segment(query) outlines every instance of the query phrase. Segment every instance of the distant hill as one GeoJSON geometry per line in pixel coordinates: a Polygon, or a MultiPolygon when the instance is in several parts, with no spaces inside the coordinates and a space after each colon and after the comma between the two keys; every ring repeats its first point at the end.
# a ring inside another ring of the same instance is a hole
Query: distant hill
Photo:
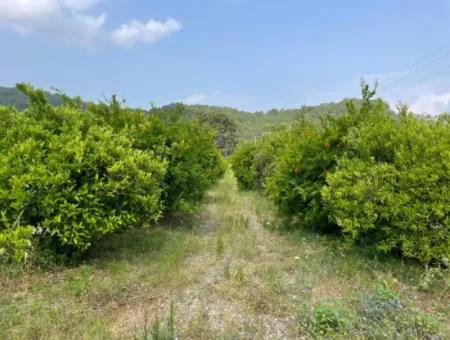
{"type": "MultiPolygon", "coordinates": [[[[250,140],[263,134],[280,125],[289,125],[294,121],[304,115],[305,119],[309,121],[314,121],[327,114],[338,115],[342,114],[346,112],[346,101],[353,100],[357,103],[361,103],[359,99],[345,99],[339,102],[326,103],[315,106],[305,106],[301,108],[293,109],[274,109],[264,112],[249,112],[243,111],[229,107],[224,107],[205,105],[184,105],[184,114],[190,117],[199,116],[203,121],[207,121],[219,130],[226,129],[228,135],[234,135],[227,139],[250,140]],[[224,117],[228,118],[228,122],[224,117]]],[[[20,110],[25,109],[28,105],[28,101],[27,97],[15,88],[10,88],[0,87],[0,105],[4,105],[13,106],[20,110]]],[[[63,102],[61,95],[46,92],[49,102],[55,105],[59,105],[63,102]]],[[[175,104],[171,104],[161,108],[170,110],[175,104]]],[[[234,144],[228,140],[222,144],[234,144]]]]}
{"type": "MultiPolygon", "coordinates": [[[[202,114],[212,115],[223,114],[235,122],[237,126],[237,135],[239,140],[250,140],[263,134],[271,130],[275,127],[281,125],[289,125],[294,121],[302,116],[308,121],[315,121],[326,114],[339,115],[346,113],[346,102],[351,99],[344,99],[343,101],[322,104],[315,106],[306,106],[296,109],[274,109],[264,112],[247,112],[228,107],[223,107],[204,105],[189,105],[185,106],[185,113],[189,115],[202,114]]],[[[358,99],[352,99],[358,104],[362,101],[358,99]]]]}
{"type": "MultiPolygon", "coordinates": [[[[14,106],[19,110],[25,109],[28,105],[28,98],[16,88],[12,88],[0,87],[0,105],[14,106]]],[[[54,105],[62,105],[62,97],[57,94],[53,94],[47,91],[46,94],[48,101],[54,105]]]]}

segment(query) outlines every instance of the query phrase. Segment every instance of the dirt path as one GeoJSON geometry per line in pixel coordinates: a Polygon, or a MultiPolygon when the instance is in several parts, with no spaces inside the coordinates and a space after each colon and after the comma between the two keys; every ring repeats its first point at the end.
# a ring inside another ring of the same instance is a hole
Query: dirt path
{"type": "Polygon", "coordinates": [[[286,261],[287,257],[295,257],[291,246],[283,238],[264,229],[255,212],[252,197],[238,191],[234,178],[229,173],[214,191],[210,192],[197,221],[196,235],[200,240],[200,245],[196,251],[185,259],[179,273],[185,283],[182,287],[166,293],[153,302],[152,306],[141,306],[136,310],[128,310],[126,323],[130,323],[130,319],[143,318],[142,312],[152,310],[155,314],[155,306],[161,315],[167,315],[169,304],[173,305],[176,317],[176,331],[184,338],[270,338],[274,339],[291,338],[294,327],[292,316],[288,313],[285,305],[289,299],[287,286],[294,283],[297,278],[296,271],[291,265],[293,261],[286,261]]]}
{"type": "Polygon", "coordinates": [[[284,271],[282,260],[289,246],[277,236],[266,231],[256,216],[251,198],[239,192],[233,177],[226,177],[219,187],[220,192],[215,192],[206,208],[201,225],[201,230],[214,230],[205,234],[205,251],[186,260],[186,266],[198,277],[198,285],[182,292],[177,307],[196,318],[184,321],[184,326],[189,328],[187,334],[193,338],[215,336],[232,336],[246,338],[257,336],[264,338],[289,338],[288,321],[279,308],[280,301],[274,301],[273,297],[276,292],[269,285],[266,279],[280,279],[279,285],[294,279],[294,273],[284,271]]]}

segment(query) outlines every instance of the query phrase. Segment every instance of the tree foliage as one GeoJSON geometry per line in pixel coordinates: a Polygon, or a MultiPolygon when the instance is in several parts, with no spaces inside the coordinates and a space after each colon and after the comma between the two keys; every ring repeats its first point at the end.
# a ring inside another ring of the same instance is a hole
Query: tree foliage
{"type": "Polygon", "coordinates": [[[332,213],[331,217],[340,227],[348,240],[374,244],[381,250],[386,251],[398,249],[407,256],[414,257],[424,262],[450,257],[450,130],[447,124],[437,121],[426,121],[407,113],[401,115],[398,122],[388,116],[380,114],[367,120],[356,130],[347,136],[348,154],[339,160],[337,171],[327,177],[328,187],[324,187],[322,194],[332,213]]]}
{"type": "Polygon", "coordinates": [[[240,188],[246,190],[264,190],[266,185],[266,180],[273,174],[275,166],[275,162],[279,153],[281,153],[285,145],[285,135],[290,132],[284,128],[278,128],[277,130],[260,138],[252,143],[244,143],[236,150],[232,156],[231,161],[233,171],[237,179],[240,188]]]}
{"type": "Polygon", "coordinates": [[[79,101],[66,98],[62,106],[55,107],[48,103],[44,92],[23,84],[17,87],[29,97],[30,107],[21,113],[10,107],[0,107],[0,256],[7,261],[24,261],[33,242],[67,254],[84,252],[97,239],[105,234],[139,225],[147,225],[156,221],[166,212],[193,204],[224,170],[220,153],[214,145],[212,132],[195,122],[175,118],[168,120],[157,114],[148,115],[140,111],[123,108],[115,97],[108,103],[82,105],[79,101]]]}
{"type": "Polygon", "coordinates": [[[259,163],[257,155],[263,153],[264,143],[248,144],[240,147],[233,158],[233,168],[243,189],[262,189],[273,199],[282,215],[288,216],[291,226],[340,231],[349,242],[371,245],[384,252],[398,250],[404,255],[427,263],[431,261],[446,261],[450,256],[450,126],[446,114],[437,119],[425,119],[409,113],[407,108],[400,108],[397,116],[393,115],[381,100],[373,100],[376,91],[363,82],[362,87],[363,98],[360,103],[347,102],[347,112],[342,115],[327,115],[317,124],[300,121],[282,139],[285,145],[273,161],[275,166],[268,176],[256,170],[259,163]]]}

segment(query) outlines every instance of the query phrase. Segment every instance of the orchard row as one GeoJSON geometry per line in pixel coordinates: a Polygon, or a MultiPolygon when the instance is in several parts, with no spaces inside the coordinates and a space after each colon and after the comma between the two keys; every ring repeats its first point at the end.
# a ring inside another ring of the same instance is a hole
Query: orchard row
{"type": "Polygon", "coordinates": [[[450,250],[450,116],[444,114],[434,119],[418,117],[408,112],[407,107],[400,107],[398,114],[393,114],[382,100],[372,100],[375,93],[367,84],[363,84],[363,100],[361,106],[349,101],[346,114],[325,116],[317,125],[300,121],[292,128],[274,132],[254,143],[241,145],[232,158],[233,169],[241,188],[264,191],[276,204],[280,212],[293,228],[309,228],[342,233],[348,243],[374,247],[383,252],[397,252],[425,263],[436,262],[449,264],[450,250]]]}
{"type": "Polygon", "coordinates": [[[25,262],[35,250],[70,256],[83,253],[97,240],[106,234],[137,226],[149,226],[166,214],[179,209],[190,209],[202,196],[208,188],[224,171],[223,158],[215,145],[213,131],[194,119],[185,119],[180,115],[181,108],[174,107],[170,112],[157,109],[147,112],[123,108],[114,96],[110,103],[86,104],[79,100],[66,98],[64,105],[56,107],[48,103],[43,92],[22,84],[18,88],[29,96],[30,108],[20,112],[10,107],[0,107],[0,262],[25,262]]]}

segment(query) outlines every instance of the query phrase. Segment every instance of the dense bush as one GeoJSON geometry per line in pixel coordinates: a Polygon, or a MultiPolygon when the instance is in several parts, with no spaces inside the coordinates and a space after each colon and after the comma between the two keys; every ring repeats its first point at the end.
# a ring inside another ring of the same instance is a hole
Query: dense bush
{"type": "MultiPolygon", "coordinates": [[[[3,121],[8,120],[8,127],[3,132],[1,144],[0,165],[0,204],[2,217],[0,228],[7,236],[16,233],[18,229],[32,227],[36,237],[48,239],[70,252],[74,250],[83,251],[89,247],[93,238],[140,222],[157,220],[161,214],[161,187],[160,182],[166,171],[166,161],[153,154],[134,149],[126,135],[115,132],[107,126],[101,126],[88,114],[69,107],[54,108],[45,102],[40,91],[34,92],[24,87],[29,94],[32,105],[30,109],[21,113],[5,109],[1,111],[3,121]]],[[[23,247],[13,247],[20,251],[23,247]]],[[[13,256],[24,257],[18,253],[13,256]]]]}
{"type": "Polygon", "coordinates": [[[358,107],[351,102],[347,102],[347,113],[339,116],[326,116],[316,125],[301,122],[282,138],[281,144],[285,144],[274,161],[275,169],[268,175],[258,171],[259,159],[264,144],[243,145],[233,157],[233,167],[241,187],[248,189],[260,189],[263,182],[267,194],[273,199],[282,215],[287,216],[292,226],[339,231],[350,241],[366,245],[374,245],[383,252],[399,250],[403,255],[417,259],[425,263],[436,260],[445,262],[450,256],[450,125],[446,115],[434,120],[416,117],[403,108],[398,115],[393,115],[382,101],[372,101],[375,92],[363,83],[363,101],[358,107]]]}
{"type": "Polygon", "coordinates": [[[89,104],[88,110],[105,119],[115,130],[125,132],[135,148],[157,154],[167,162],[167,171],[162,182],[164,211],[169,212],[184,208],[189,210],[192,204],[200,200],[206,190],[226,169],[219,149],[214,145],[215,131],[204,124],[201,120],[190,117],[184,117],[182,113],[184,109],[182,105],[161,109],[153,108],[149,114],[142,112],[121,107],[114,97],[111,104],[89,104]]]}
{"type": "Polygon", "coordinates": [[[348,155],[339,160],[337,171],[327,177],[328,187],[323,187],[323,195],[327,205],[331,210],[331,216],[341,228],[348,239],[366,243],[374,244],[384,252],[399,248],[404,255],[416,258],[424,262],[428,262],[434,259],[450,258],[450,126],[443,122],[425,121],[404,112],[396,122],[392,117],[380,115],[364,122],[345,139],[349,150],[348,155]]]}
{"type": "Polygon", "coordinates": [[[242,144],[232,156],[232,169],[238,181],[239,188],[246,190],[265,190],[266,183],[266,179],[270,177],[273,173],[277,156],[281,152],[285,145],[285,137],[288,132],[285,128],[280,127],[274,132],[264,136],[253,143],[242,144]]]}
{"type": "Polygon", "coordinates": [[[221,173],[223,169],[220,153],[213,144],[213,134],[193,122],[174,120],[166,121],[154,115],[148,116],[141,112],[122,108],[115,99],[109,104],[83,105],[78,101],[68,101],[64,106],[54,107],[48,104],[42,91],[36,91],[25,84],[19,88],[29,96],[31,107],[21,113],[11,108],[0,107],[0,255],[3,260],[21,262],[26,258],[32,242],[69,254],[86,250],[96,238],[108,233],[140,224],[152,223],[159,219],[163,213],[199,199],[204,191],[221,173]]]}
{"type": "Polygon", "coordinates": [[[283,215],[291,217],[294,225],[311,226],[315,228],[328,226],[328,213],[323,204],[320,191],[325,182],[327,172],[333,170],[335,165],[337,152],[342,152],[342,142],[338,131],[327,127],[323,130],[317,127],[300,124],[291,134],[287,141],[288,145],[277,161],[276,168],[273,176],[268,181],[268,194],[274,201],[283,215]]]}
{"type": "Polygon", "coordinates": [[[286,139],[287,146],[278,158],[274,174],[268,181],[268,193],[273,199],[283,215],[289,216],[293,225],[326,230],[335,229],[335,225],[331,223],[329,217],[330,213],[328,207],[324,204],[321,192],[323,186],[327,186],[326,179],[329,173],[335,171],[337,160],[345,154],[346,148],[345,136],[375,111],[384,111],[387,107],[382,101],[372,102],[374,92],[364,83],[362,105],[356,106],[351,101],[347,103],[347,114],[338,116],[328,115],[323,117],[319,124],[314,125],[303,122],[299,122],[297,126],[286,139]]]}
{"type": "Polygon", "coordinates": [[[258,190],[257,182],[259,181],[258,175],[254,170],[255,159],[257,150],[257,147],[255,143],[247,143],[238,147],[238,148],[234,153],[232,157],[232,169],[237,180],[239,188],[245,190],[258,190]]]}
{"type": "Polygon", "coordinates": [[[165,140],[164,144],[166,148],[163,154],[168,161],[169,165],[167,173],[164,179],[164,200],[166,210],[171,211],[179,209],[189,209],[191,202],[199,201],[208,187],[223,173],[225,169],[221,154],[214,144],[214,133],[210,130],[205,130],[199,121],[191,122],[184,119],[180,119],[175,123],[165,126],[164,134],[165,140]]]}

